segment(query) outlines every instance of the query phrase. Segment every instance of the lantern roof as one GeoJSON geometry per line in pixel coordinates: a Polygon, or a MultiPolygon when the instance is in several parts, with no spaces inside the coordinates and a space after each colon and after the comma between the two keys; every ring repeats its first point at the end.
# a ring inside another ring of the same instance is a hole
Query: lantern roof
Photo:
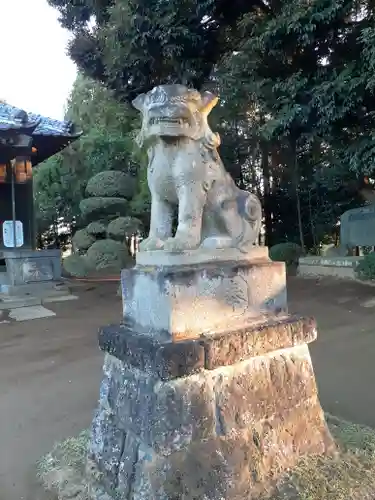
{"type": "Polygon", "coordinates": [[[23,134],[32,136],[32,145],[36,148],[36,152],[32,157],[33,167],[45,160],[57,153],[79,138],[82,134],[71,121],[61,121],[42,116],[34,113],[29,113],[19,108],[0,102],[0,136],[12,134],[23,134]]]}

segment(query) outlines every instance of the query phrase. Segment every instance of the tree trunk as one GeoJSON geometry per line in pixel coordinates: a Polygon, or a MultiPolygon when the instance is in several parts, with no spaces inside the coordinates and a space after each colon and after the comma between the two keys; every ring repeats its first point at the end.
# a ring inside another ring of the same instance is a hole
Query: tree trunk
{"type": "Polygon", "coordinates": [[[264,142],[261,142],[261,165],[263,176],[264,199],[263,206],[265,222],[265,246],[272,246],[272,238],[273,226],[271,206],[270,199],[271,194],[270,177],[269,153],[268,148],[268,144],[264,142]]]}
{"type": "Polygon", "coordinates": [[[292,176],[292,180],[294,188],[296,200],[296,207],[298,228],[300,241],[300,245],[303,252],[305,252],[305,247],[302,220],[301,208],[299,184],[299,177],[298,160],[297,155],[296,138],[290,139],[291,158],[292,176]]]}
{"type": "MultiPolygon", "coordinates": [[[[241,157],[240,152],[238,147],[236,150],[237,155],[238,169],[238,187],[241,189],[245,190],[245,186],[243,173],[242,166],[241,157]]],[[[236,135],[239,136],[239,130],[237,122],[236,123],[235,127],[236,133],[236,135]]]]}
{"type": "Polygon", "coordinates": [[[309,211],[310,227],[312,239],[313,246],[316,247],[317,243],[316,238],[315,227],[313,217],[312,204],[311,195],[311,191],[309,188],[308,195],[308,203],[309,211]]]}

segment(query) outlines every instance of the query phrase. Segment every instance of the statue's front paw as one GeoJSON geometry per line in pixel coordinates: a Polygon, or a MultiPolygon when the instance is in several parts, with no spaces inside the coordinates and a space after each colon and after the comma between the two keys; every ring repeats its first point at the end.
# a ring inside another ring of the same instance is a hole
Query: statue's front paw
{"type": "Polygon", "coordinates": [[[184,236],[177,235],[172,238],[168,238],[164,243],[163,249],[167,251],[175,252],[198,248],[200,242],[193,238],[189,238],[188,235],[184,236]]]}
{"type": "Polygon", "coordinates": [[[139,250],[141,251],[145,251],[162,250],[164,246],[164,241],[158,238],[153,237],[149,237],[139,243],[139,250]]]}

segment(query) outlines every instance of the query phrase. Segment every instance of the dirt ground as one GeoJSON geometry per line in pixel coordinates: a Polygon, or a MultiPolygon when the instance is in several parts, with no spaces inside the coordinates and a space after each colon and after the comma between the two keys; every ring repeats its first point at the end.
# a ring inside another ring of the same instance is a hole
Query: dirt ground
{"type": "MultiPolygon", "coordinates": [[[[19,323],[0,324],[0,392],[1,396],[0,461],[0,500],[51,500],[37,484],[35,477],[35,462],[53,447],[54,442],[75,434],[89,425],[98,395],[102,357],[97,345],[97,329],[101,325],[120,321],[121,301],[116,295],[116,284],[107,283],[95,288],[89,286],[79,287],[80,300],[48,305],[57,313],[56,317],[19,323]]],[[[319,340],[310,346],[324,410],[350,420],[375,426],[375,393],[373,389],[375,377],[375,288],[355,283],[330,280],[306,280],[291,278],[288,288],[290,311],[315,316],[319,325],[319,340]]]]}
{"type": "Polygon", "coordinates": [[[109,283],[92,290],[92,286],[81,287],[73,293],[80,295],[80,300],[47,305],[57,313],[57,317],[0,325],[0,392],[1,396],[0,461],[0,500],[43,500],[49,497],[38,487],[35,478],[35,463],[44,454],[49,451],[55,442],[77,433],[90,424],[91,416],[97,400],[101,373],[102,354],[99,350],[97,342],[97,330],[100,325],[118,322],[121,316],[121,299],[116,296],[116,285],[109,283]]]}

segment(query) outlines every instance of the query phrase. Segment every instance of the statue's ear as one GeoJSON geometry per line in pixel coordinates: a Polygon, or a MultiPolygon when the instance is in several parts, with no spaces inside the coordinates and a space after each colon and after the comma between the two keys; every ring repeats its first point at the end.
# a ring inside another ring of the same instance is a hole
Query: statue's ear
{"type": "Polygon", "coordinates": [[[132,101],[132,104],[137,110],[142,112],[144,103],[145,102],[146,94],[143,93],[139,95],[132,101]]]}
{"type": "Polygon", "coordinates": [[[202,105],[200,111],[208,115],[216,105],[218,102],[219,98],[212,93],[207,91],[203,93],[202,98],[202,105]]]}

